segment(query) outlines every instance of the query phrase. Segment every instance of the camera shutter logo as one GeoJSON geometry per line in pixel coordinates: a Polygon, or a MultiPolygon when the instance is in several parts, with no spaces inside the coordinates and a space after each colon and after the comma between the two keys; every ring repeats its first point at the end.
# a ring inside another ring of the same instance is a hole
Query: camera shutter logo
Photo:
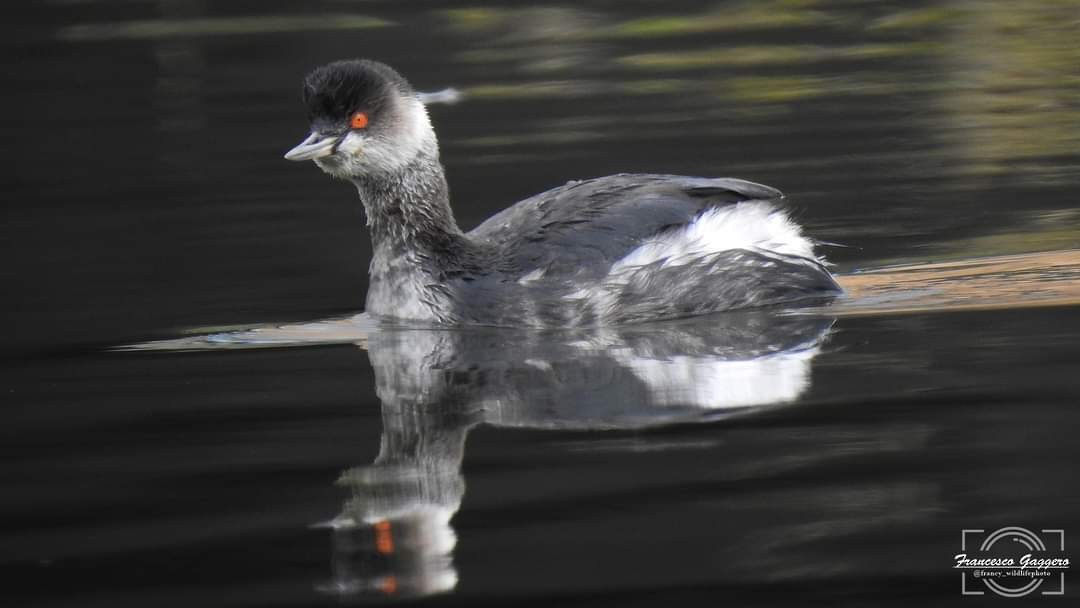
{"type": "Polygon", "coordinates": [[[961,569],[961,591],[963,595],[984,595],[985,591],[978,589],[981,586],[1003,597],[1022,597],[1039,590],[1041,595],[1064,595],[1064,573],[1069,567],[1069,559],[1064,553],[1064,529],[1042,529],[1041,535],[1023,527],[1009,526],[988,533],[982,529],[963,529],[961,537],[961,552],[954,557],[954,569],[961,569]]]}

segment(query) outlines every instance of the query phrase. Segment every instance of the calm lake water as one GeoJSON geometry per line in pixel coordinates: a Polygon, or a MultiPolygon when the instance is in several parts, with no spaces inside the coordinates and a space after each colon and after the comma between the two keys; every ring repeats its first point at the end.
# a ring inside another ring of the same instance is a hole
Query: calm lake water
{"type": "Polygon", "coordinates": [[[887,3],[842,1],[506,3],[495,9],[448,2],[250,2],[50,0],[10,11],[0,42],[7,54],[2,149],[4,327],[0,448],[0,598],[5,606],[264,606],[415,601],[467,605],[618,605],[951,604],[964,599],[954,561],[964,528],[1080,529],[1080,380],[1080,76],[1080,2],[887,3]],[[811,236],[840,245],[826,250],[850,295],[832,308],[748,313],[593,332],[429,331],[375,328],[361,315],[370,248],[353,188],[280,156],[306,133],[298,83],[307,70],[330,59],[375,57],[396,67],[423,91],[457,87],[464,101],[431,107],[459,221],[468,228],[516,200],[573,179],[624,171],[737,176],[782,188],[811,236]]]}

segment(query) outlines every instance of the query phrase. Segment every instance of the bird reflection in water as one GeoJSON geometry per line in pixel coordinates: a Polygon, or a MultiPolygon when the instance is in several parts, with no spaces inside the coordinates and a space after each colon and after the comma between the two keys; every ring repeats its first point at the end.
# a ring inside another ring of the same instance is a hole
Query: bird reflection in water
{"type": "Polygon", "coordinates": [[[755,412],[793,402],[810,386],[810,363],[829,333],[830,319],[753,312],[727,314],[693,321],[568,333],[499,330],[439,331],[385,328],[368,334],[367,345],[382,409],[383,429],[379,454],[372,464],[343,472],[338,483],[350,493],[339,515],[319,526],[331,529],[333,549],[332,581],[319,587],[325,592],[347,595],[373,593],[415,597],[453,590],[459,580],[452,558],[457,538],[450,521],[461,505],[466,485],[461,469],[468,431],[479,424],[507,427],[583,430],[638,429],[679,422],[707,421],[755,412]]]}
{"type": "MultiPolygon", "coordinates": [[[[458,578],[451,558],[457,539],[450,521],[461,506],[465,485],[461,469],[467,432],[477,425],[592,431],[631,429],[714,420],[757,412],[795,402],[810,386],[810,364],[829,335],[834,317],[1076,305],[1080,300],[1080,251],[1068,250],[882,268],[839,277],[847,296],[823,309],[780,312],[731,312],[679,321],[565,332],[480,329],[439,331],[380,327],[365,314],[343,320],[251,329],[130,346],[136,350],[211,350],[354,343],[368,349],[382,406],[383,430],[380,453],[374,464],[345,471],[339,481],[351,494],[337,516],[322,524],[333,531],[333,577],[320,588],[332,594],[418,596],[453,590],[458,578]]],[[[800,556],[794,562],[778,559],[775,548],[790,538],[817,539],[927,518],[937,511],[937,485],[909,472],[873,483],[827,489],[799,487],[740,503],[731,512],[751,507],[795,523],[757,531],[752,543],[734,544],[748,575],[762,566],[788,577],[804,575],[806,559],[828,562],[835,571],[855,572],[861,565],[858,552],[813,553],[811,548],[786,554],[800,556]]],[[[788,435],[758,448],[784,445],[779,461],[875,455],[924,454],[933,429],[931,421],[875,423],[871,426],[815,427],[812,440],[788,435]]],[[[965,419],[945,428],[962,429],[947,445],[967,445],[971,453],[981,454],[995,443],[965,419]]],[[[981,506],[1006,500],[995,490],[1015,486],[975,482],[979,491],[971,491],[966,470],[962,492],[981,506]]],[[[602,433],[583,433],[577,448],[589,441],[601,446],[602,433]]],[[[749,524],[735,518],[716,525],[732,531],[749,524]]],[[[787,470],[784,464],[763,464],[766,470],[787,470]]],[[[920,347],[916,365],[928,356],[920,347]]]]}

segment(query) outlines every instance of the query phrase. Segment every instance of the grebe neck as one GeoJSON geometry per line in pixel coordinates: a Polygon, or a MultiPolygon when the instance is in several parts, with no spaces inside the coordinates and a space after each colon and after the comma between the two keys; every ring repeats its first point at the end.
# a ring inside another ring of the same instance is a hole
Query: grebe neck
{"type": "Polygon", "coordinates": [[[455,221],[449,202],[449,192],[443,169],[437,158],[421,155],[399,171],[375,176],[367,176],[353,180],[358,189],[366,214],[374,251],[393,255],[413,251],[420,254],[447,255],[462,246],[466,238],[455,221]]]}

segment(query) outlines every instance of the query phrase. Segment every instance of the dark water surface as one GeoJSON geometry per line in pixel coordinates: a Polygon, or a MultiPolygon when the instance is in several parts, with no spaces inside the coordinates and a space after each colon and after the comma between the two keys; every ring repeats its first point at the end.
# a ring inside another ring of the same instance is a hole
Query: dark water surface
{"type": "Polygon", "coordinates": [[[1080,217],[1080,4],[1068,2],[913,3],[810,1],[462,5],[448,2],[248,2],[52,0],[9,10],[0,42],[6,52],[2,150],[4,323],[0,481],[0,599],[5,606],[311,605],[419,599],[467,605],[542,604],[949,604],[964,600],[953,561],[963,528],[1080,529],[1079,279],[1080,217]],[[297,83],[314,64],[349,56],[373,56],[399,68],[421,91],[458,87],[464,102],[431,107],[459,221],[468,228],[515,200],[573,179],[624,171],[737,176],[783,188],[810,235],[847,246],[826,251],[857,298],[804,315],[745,313],[592,333],[375,330],[360,316],[370,249],[353,189],[280,156],[306,133],[297,83]],[[233,333],[228,328],[326,319],[342,321],[233,333]],[[998,259],[991,279],[974,275],[973,257],[998,259]],[[862,273],[866,269],[904,263],[904,272],[862,273]],[[170,338],[136,351],[112,348],[170,338]]]}

